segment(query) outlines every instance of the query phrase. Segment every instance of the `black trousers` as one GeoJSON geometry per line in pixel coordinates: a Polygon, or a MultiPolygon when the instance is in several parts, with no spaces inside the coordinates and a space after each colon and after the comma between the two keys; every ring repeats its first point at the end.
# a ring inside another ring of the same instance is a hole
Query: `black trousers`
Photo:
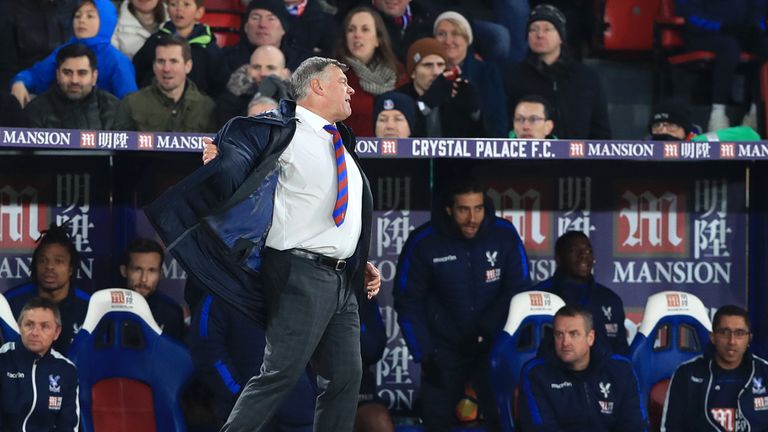
{"type": "Polygon", "coordinates": [[[262,274],[267,290],[268,311],[265,354],[259,375],[250,379],[238,399],[221,432],[246,432],[262,431],[310,362],[317,375],[319,386],[322,390],[316,401],[314,430],[322,432],[344,432],[353,430],[362,370],[360,348],[360,327],[357,301],[346,273],[285,252],[265,249],[262,274]]]}

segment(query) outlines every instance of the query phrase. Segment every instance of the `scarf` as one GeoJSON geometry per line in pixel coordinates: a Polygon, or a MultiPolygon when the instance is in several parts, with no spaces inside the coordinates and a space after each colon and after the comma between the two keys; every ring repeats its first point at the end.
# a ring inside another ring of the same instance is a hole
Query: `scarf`
{"type": "Polygon", "coordinates": [[[396,78],[396,72],[385,65],[385,63],[378,60],[373,60],[368,66],[355,58],[350,57],[346,57],[346,61],[358,77],[362,88],[366,92],[373,95],[378,95],[394,89],[396,78]]]}

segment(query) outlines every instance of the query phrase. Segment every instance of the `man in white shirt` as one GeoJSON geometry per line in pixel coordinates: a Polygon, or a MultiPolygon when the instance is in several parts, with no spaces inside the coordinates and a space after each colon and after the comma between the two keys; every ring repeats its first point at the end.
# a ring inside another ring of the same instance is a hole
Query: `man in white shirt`
{"type": "Polygon", "coordinates": [[[375,267],[366,261],[369,244],[372,203],[371,191],[354,155],[354,137],[341,122],[351,114],[350,99],[354,93],[345,76],[346,65],[330,59],[314,57],[303,62],[293,74],[291,85],[298,106],[284,99],[278,108],[255,117],[239,117],[229,122],[215,138],[216,145],[207,144],[203,158],[206,165],[149,206],[146,212],[173,254],[201,284],[266,327],[266,349],[259,375],[249,380],[221,431],[260,431],[310,362],[321,384],[315,411],[315,429],[321,431],[352,431],[361,375],[360,328],[355,291],[364,287],[369,298],[377,294],[381,279],[375,267]]]}

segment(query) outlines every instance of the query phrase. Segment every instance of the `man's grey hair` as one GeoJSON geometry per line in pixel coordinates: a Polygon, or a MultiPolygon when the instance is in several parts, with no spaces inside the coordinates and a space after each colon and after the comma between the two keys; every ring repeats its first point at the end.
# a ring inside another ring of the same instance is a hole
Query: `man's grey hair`
{"type": "Polygon", "coordinates": [[[274,99],[270,97],[261,95],[257,93],[251,100],[248,105],[248,109],[256,105],[263,104],[268,104],[272,105],[276,107],[278,106],[278,102],[274,99]]]}
{"type": "Polygon", "coordinates": [[[37,297],[33,297],[25,304],[19,314],[17,323],[20,328],[22,325],[22,321],[27,311],[34,309],[46,309],[51,310],[58,328],[62,328],[62,323],[60,311],[57,304],[45,298],[37,297]]]}
{"type": "Polygon", "coordinates": [[[300,101],[307,97],[311,80],[318,78],[326,72],[327,67],[332,65],[337,67],[344,71],[348,71],[348,66],[334,59],[315,56],[307,59],[301,63],[293,73],[290,81],[291,89],[296,101],[300,101]]]}

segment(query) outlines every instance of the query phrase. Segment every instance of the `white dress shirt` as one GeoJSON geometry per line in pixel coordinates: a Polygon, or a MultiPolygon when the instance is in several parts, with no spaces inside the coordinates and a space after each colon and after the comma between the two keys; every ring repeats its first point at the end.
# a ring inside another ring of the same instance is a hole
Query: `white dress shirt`
{"type": "Polygon", "coordinates": [[[339,259],[349,258],[355,251],[362,228],[362,178],[355,162],[344,148],[348,180],[348,206],[344,222],[337,228],[332,216],[338,190],[336,158],[331,134],[322,128],[329,124],[324,118],[298,105],[296,111],[298,122],[293,138],[279,159],[280,173],[276,189],[272,225],[266,240],[266,246],[279,250],[298,248],[339,259]]]}

